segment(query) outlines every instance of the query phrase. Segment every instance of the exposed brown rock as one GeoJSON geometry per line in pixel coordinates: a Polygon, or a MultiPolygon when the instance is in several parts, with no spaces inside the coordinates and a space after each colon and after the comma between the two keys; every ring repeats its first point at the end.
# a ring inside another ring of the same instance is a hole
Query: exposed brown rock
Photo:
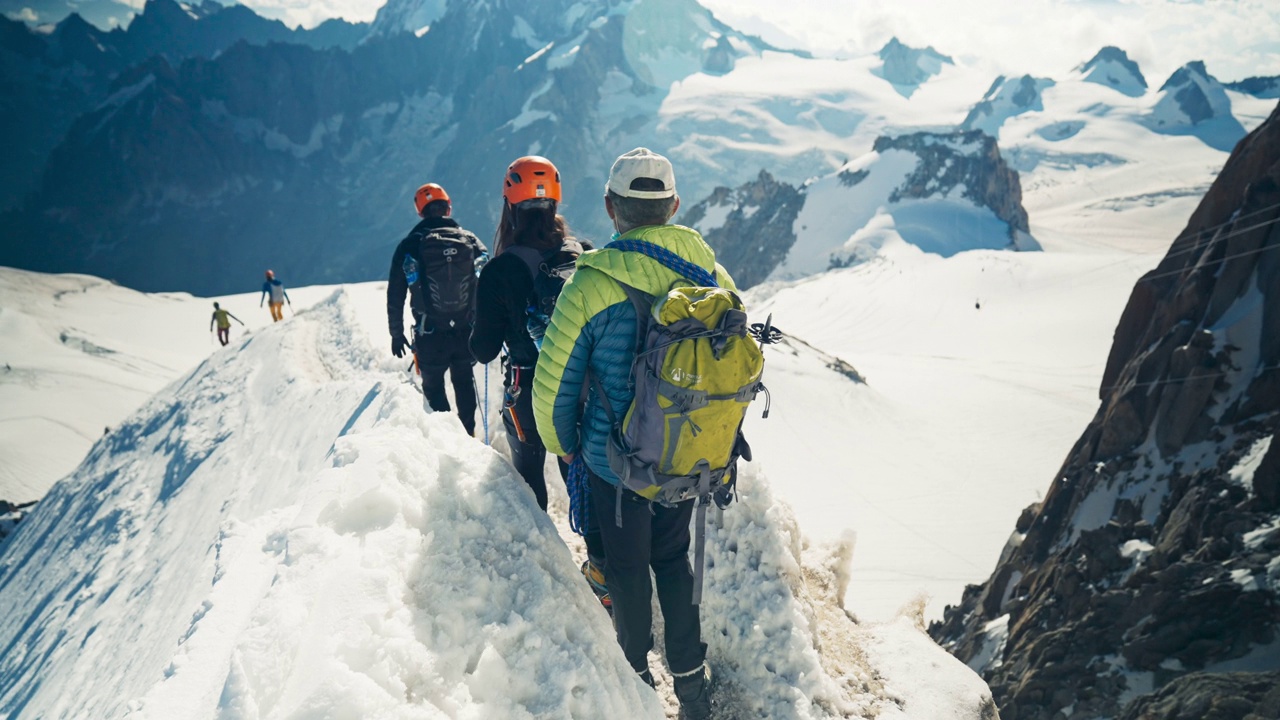
{"type": "Polygon", "coordinates": [[[1280,633],[1280,576],[1273,570],[1280,551],[1280,504],[1280,452],[1273,443],[1251,474],[1242,460],[1280,428],[1280,251],[1280,201],[1280,108],[1241,143],[1163,261],[1137,283],[1118,325],[1100,391],[1101,407],[1057,474],[1033,519],[1019,518],[1020,544],[1007,548],[988,582],[967,589],[962,602],[929,630],[963,660],[972,660],[989,642],[984,626],[1002,615],[1009,615],[1002,654],[980,670],[991,686],[1004,720],[1062,720],[1066,718],[1277,718],[1279,675],[1233,675],[1202,672],[1274,641],[1280,633]],[[1155,692],[1121,704],[1147,686],[1155,692]]]}

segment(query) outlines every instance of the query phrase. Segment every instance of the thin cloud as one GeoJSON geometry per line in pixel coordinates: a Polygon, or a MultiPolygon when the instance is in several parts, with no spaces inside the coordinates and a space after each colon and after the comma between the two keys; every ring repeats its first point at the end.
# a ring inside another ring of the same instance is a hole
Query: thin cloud
{"type": "Polygon", "coordinates": [[[876,52],[893,35],[914,46],[931,45],[943,52],[1001,72],[1059,76],[1085,61],[1105,45],[1119,46],[1137,60],[1152,82],[1162,82],[1167,75],[1190,60],[1205,60],[1210,71],[1226,81],[1253,75],[1280,75],[1280,41],[1273,30],[1280,26],[1280,3],[1250,0],[1191,3],[1168,0],[1023,0],[1017,4],[984,0],[915,0],[909,4],[890,0],[791,0],[785,7],[763,0],[703,0],[717,15],[730,24],[743,23],[778,44],[794,46],[798,40],[802,47],[819,55],[852,56],[876,52]]]}
{"type": "Polygon", "coordinates": [[[369,22],[373,20],[379,8],[385,4],[385,0],[252,0],[242,3],[265,17],[279,20],[292,27],[300,25],[310,29],[330,18],[342,18],[351,22],[369,22]]]}
{"type": "Polygon", "coordinates": [[[10,19],[16,21],[30,23],[36,23],[39,19],[38,15],[31,7],[23,7],[21,10],[8,12],[4,14],[10,19]]]}

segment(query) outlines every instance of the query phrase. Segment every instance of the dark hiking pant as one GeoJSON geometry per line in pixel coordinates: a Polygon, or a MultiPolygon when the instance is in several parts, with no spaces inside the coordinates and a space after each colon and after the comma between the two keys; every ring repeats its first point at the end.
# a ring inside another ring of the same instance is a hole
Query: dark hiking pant
{"type": "MultiPolygon", "coordinates": [[[[532,407],[532,390],[533,368],[507,368],[506,375],[502,418],[507,435],[514,465],[521,476],[533,491],[539,507],[546,512],[549,503],[544,474],[546,450],[537,429],[532,407]]],[[[557,460],[562,477],[567,477],[567,467],[562,460],[557,460]]]]}
{"type": "MultiPolygon", "coordinates": [[[[502,415],[515,468],[532,490],[540,508],[546,512],[548,505],[548,496],[544,471],[546,455],[546,449],[536,427],[532,404],[533,368],[508,368],[506,375],[504,399],[502,415]]],[[[604,551],[594,511],[589,511],[587,533],[584,539],[587,546],[589,559],[598,566],[603,565],[604,551]]],[[[562,480],[568,480],[568,466],[561,458],[556,459],[562,480]]]]}
{"type": "Polygon", "coordinates": [[[225,328],[217,328],[217,334],[218,340],[223,347],[229,344],[229,339],[230,327],[225,328]]]}
{"type": "Polygon", "coordinates": [[[686,673],[699,667],[705,659],[706,645],[700,641],[699,607],[692,603],[694,580],[688,557],[690,541],[690,525],[695,503],[691,500],[670,508],[648,501],[624,489],[622,504],[622,526],[618,527],[615,519],[616,487],[589,471],[592,510],[599,523],[605,554],[605,575],[612,602],[613,614],[618,640],[628,661],[638,673],[648,669],[647,653],[653,647],[650,568],[656,583],[658,599],[665,625],[665,646],[668,665],[674,674],[686,673]]]}
{"type": "Polygon", "coordinates": [[[424,394],[429,405],[434,411],[447,412],[451,409],[445,390],[444,375],[448,370],[453,387],[458,415],[466,432],[474,437],[477,402],[474,378],[472,369],[475,363],[468,347],[466,332],[437,331],[416,336],[415,349],[419,370],[421,374],[424,394]]]}

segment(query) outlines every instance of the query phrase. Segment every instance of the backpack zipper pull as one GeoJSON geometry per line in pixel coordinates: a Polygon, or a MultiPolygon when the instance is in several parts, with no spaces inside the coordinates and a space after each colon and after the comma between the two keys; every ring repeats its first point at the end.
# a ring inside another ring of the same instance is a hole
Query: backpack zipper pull
{"type": "Polygon", "coordinates": [[[759,390],[763,390],[766,396],[766,404],[762,415],[762,419],[767,419],[769,415],[771,403],[771,395],[767,387],[762,382],[758,386],[759,390]]]}

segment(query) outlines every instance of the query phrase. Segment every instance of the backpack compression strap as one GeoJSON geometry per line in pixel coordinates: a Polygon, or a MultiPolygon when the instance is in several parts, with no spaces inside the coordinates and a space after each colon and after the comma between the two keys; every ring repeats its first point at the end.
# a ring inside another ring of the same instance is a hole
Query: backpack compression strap
{"type": "Polygon", "coordinates": [[[637,252],[657,261],[676,273],[700,286],[709,287],[720,287],[714,275],[699,266],[660,246],[647,241],[632,239],[620,239],[610,243],[604,248],[625,251],[637,252]]]}

